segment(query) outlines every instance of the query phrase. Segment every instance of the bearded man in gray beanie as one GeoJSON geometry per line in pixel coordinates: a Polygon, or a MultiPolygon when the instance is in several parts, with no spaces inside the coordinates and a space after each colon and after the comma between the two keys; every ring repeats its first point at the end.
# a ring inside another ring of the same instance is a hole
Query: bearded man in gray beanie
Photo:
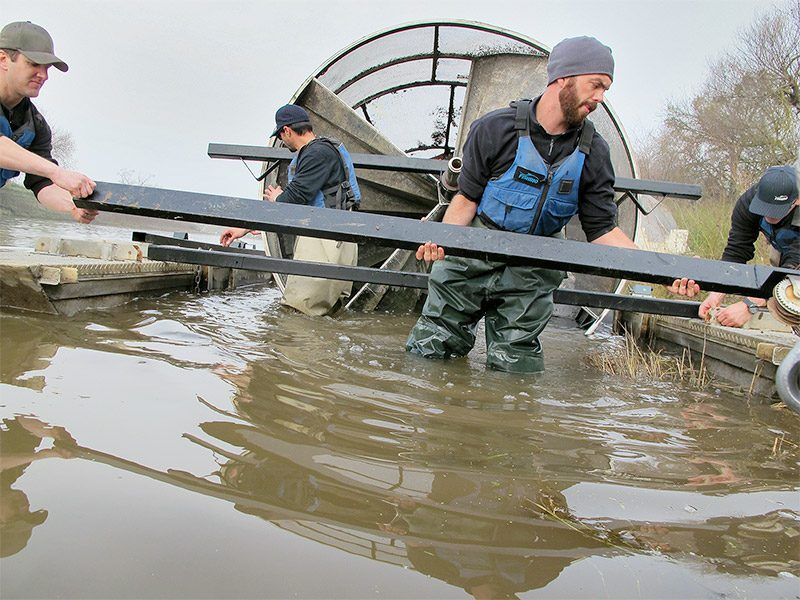
{"type": "MultiPolygon", "coordinates": [[[[490,112],[472,123],[463,151],[463,167],[458,180],[459,190],[448,207],[442,222],[535,235],[563,237],[562,228],[577,213],[588,242],[626,248],[637,248],[633,241],[617,226],[613,187],[615,178],[608,144],[585,118],[599,106],[614,77],[614,60],[610,49],[594,38],[585,36],[565,39],[552,48],[547,67],[548,85],[538,98],[513,102],[510,107],[490,112]]],[[[539,336],[553,313],[553,293],[566,275],[562,271],[526,266],[510,266],[502,262],[444,256],[444,250],[432,242],[419,247],[416,258],[434,263],[429,279],[429,294],[421,315],[409,336],[405,349],[428,358],[464,357],[474,346],[477,323],[485,316],[488,367],[511,372],[539,372],[545,368],[539,336]]],[[[675,282],[669,291],[691,297],[700,291],[694,281],[684,278],[675,282]]]]}

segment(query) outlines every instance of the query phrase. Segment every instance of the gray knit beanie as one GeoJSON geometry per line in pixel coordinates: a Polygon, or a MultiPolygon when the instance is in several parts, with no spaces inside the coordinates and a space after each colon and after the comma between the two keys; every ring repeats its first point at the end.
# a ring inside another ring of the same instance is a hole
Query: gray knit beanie
{"type": "Polygon", "coordinates": [[[555,46],[550,54],[547,66],[548,86],[557,79],[585,74],[607,74],[613,81],[614,63],[611,49],[603,44],[593,37],[581,36],[577,37],[564,39],[555,46]]]}

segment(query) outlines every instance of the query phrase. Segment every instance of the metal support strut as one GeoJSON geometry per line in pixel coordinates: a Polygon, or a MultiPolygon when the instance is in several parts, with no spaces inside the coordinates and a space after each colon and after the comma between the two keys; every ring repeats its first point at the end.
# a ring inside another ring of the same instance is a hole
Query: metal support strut
{"type": "MultiPolygon", "coordinates": [[[[445,160],[427,159],[413,157],[355,153],[350,155],[356,168],[378,170],[387,170],[414,173],[425,173],[439,176],[448,170],[448,164],[445,160]]],[[[701,196],[701,189],[698,185],[617,177],[614,184],[614,190],[621,192],[640,193],[696,200],[701,196]]],[[[288,149],[258,146],[211,143],[208,146],[208,155],[213,158],[266,161],[290,161],[293,155],[288,149]]]]}

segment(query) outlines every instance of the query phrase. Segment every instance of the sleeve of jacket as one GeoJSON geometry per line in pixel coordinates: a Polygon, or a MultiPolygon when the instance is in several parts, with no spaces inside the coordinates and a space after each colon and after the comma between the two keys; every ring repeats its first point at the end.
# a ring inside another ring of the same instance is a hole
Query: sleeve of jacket
{"type": "Polygon", "coordinates": [[[614,200],[614,191],[615,175],[607,142],[596,132],[592,141],[591,149],[584,165],[580,184],[579,215],[580,223],[589,243],[607,233],[617,226],[617,206],[614,200]]]}
{"type": "MultiPolygon", "coordinates": [[[[785,268],[800,269],[800,237],[794,239],[789,249],[782,253],[780,266],[785,268]]],[[[800,208],[793,209],[797,212],[800,208]]]]}
{"type": "Polygon", "coordinates": [[[319,191],[323,189],[327,181],[334,175],[337,168],[339,159],[335,149],[326,144],[317,143],[301,150],[301,154],[298,159],[294,178],[277,198],[277,202],[281,202],[297,204],[310,204],[319,191]]]}
{"type": "MultiPolygon", "coordinates": [[[[35,131],[35,137],[28,150],[33,153],[55,164],[59,164],[52,156],[52,133],[50,128],[43,116],[33,107],[33,116],[35,131]]],[[[37,175],[30,174],[26,174],[24,181],[25,187],[29,189],[38,197],[39,192],[44,188],[49,186],[53,183],[49,178],[37,175]]]]}
{"type": "Polygon", "coordinates": [[[740,196],[735,205],[731,217],[731,225],[728,236],[727,244],[720,260],[744,264],[753,258],[755,254],[755,244],[760,232],[759,225],[759,217],[750,212],[749,205],[756,192],[757,186],[754,185],[740,196]]]}

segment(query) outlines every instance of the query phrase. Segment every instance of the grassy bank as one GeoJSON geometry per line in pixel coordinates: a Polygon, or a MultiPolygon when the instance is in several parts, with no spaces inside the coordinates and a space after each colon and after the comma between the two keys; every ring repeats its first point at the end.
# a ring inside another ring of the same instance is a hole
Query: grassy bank
{"type": "Polygon", "coordinates": [[[60,221],[69,221],[70,217],[68,214],[55,212],[47,209],[40,205],[33,194],[21,185],[11,182],[0,188],[0,216],[23,219],[27,218],[60,221]]]}
{"type": "MultiPolygon", "coordinates": [[[[736,199],[705,198],[694,202],[687,202],[683,200],[666,200],[665,204],[675,218],[678,228],[687,230],[689,234],[688,242],[689,248],[687,254],[712,259],[719,259],[726,245],[732,212],[736,199]]],[[[769,260],[769,244],[760,236],[756,244],[755,263],[768,264],[769,260]]]]}

